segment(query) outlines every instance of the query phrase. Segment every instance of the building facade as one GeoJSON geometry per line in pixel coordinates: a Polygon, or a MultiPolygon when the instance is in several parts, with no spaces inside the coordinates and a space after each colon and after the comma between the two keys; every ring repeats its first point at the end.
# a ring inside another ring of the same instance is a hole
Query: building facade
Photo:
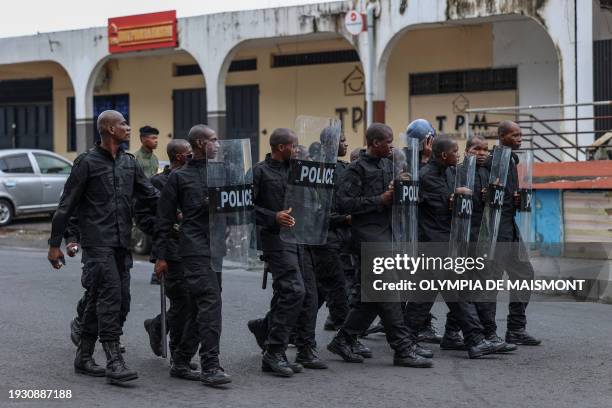
{"type": "MultiPolygon", "coordinates": [[[[250,10],[177,19],[177,46],[151,50],[110,53],[108,27],[94,28],[0,39],[0,147],[37,147],[52,150],[71,159],[93,144],[96,134],[94,124],[97,113],[110,108],[124,112],[134,130],[147,123],[160,129],[159,157],[165,159],[165,146],[172,137],[185,137],[190,125],[206,122],[226,138],[250,137],[255,158],[261,159],[268,149],[268,136],[275,127],[292,127],[297,115],[331,116],[340,117],[351,148],[363,145],[366,112],[365,93],[373,92],[375,120],[387,122],[399,135],[414,118],[425,117],[435,124],[439,131],[466,140],[465,109],[484,107],[592,102],[596,93],[599,99],[612,99],[612,93],[594,77],[594,68],[611,59],[612,15],[604,2],[588,0],[509,1],[451,0],[379,0],[376,14],[374,44],[369,44],[366,31],[354,37],[344,27],[344,17],[351,10],[365,11],[368,1],[356,0],[272,9],[250,10]],[[364,79],[370,66],[374,66],[372,90],[364,79]],[[375,60],[370,65],[368,49],[373,45],[375,60]]],[[[542,114],[552,117],[594,116],[593,106],[552,109],[542,114]]],[[[495,130],[486,125],[500,116],[472,117],[470,131],[492,136],[495,130]]],[[[592,119],[563,124],[565,131],[594,128],[592,119]]],[[[591,143],[595,135],[586,132],[575,134],[580,145],[591,143]]],[[[138,148],[138,134],[133,132],[131,150],[138,148]]]]}

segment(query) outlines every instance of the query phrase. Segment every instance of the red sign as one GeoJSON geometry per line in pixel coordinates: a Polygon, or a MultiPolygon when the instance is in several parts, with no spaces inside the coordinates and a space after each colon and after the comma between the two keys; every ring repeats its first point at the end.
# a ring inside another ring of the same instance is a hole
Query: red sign
{"type": "Polygon", "coordinates": [[[170,11],[112,18],[108,19],[108,29],[109,53],[118,53],[163,48],[172,48],[178,46],[177,35],[177,29],[176,10],[170,11]]]}

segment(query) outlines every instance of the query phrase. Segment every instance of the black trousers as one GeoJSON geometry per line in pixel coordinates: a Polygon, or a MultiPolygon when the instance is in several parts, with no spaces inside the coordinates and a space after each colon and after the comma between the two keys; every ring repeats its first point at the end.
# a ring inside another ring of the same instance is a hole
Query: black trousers
{"type": "Polygon", "coordinates": [[[122,328],[130,309],[130,269],[132,265],[131,253],[125,248],[100,247],[88,247],[83,249],[83,266],[81,282],[86,292],[76,308],[82,310],[81,325],[81,335],[93,339],[98,338],[102,342],[118,341],[122,333],[122,328]]]}
{"type": "Polygon", "coordinates": [[[342,324],[348,313],[348,297],[346,283],[345,273],[340,255],[340,249],[321,246],[317,246],[312,248],[315,275],[317,284],[318,296],[318,309],[326,302],[331,319],[335,324],[342,324]]]}
{"type": "Polygon", "coordinates": [[[286,245],[284,249],[279,251],[264,251],[264,255],[273,278],[273,295],[270,305],[270,309],[265,318],[265,323],[268,329],[267,346],[285,350],[292,332],[296,332],[296,347],[316,346],[315,334],[318,305],[316,280],[313,269],[313,257],[311,248],[300,245],[291,246],[286,245]]]}
{"type": "MultiPolygon", "coordinates": [[[[531,264],[528,260],[521,260],[519,247],[523,244],[516,241],[511,243],[507,242],[498,242],[498,246],[496,250],[495,259],[488,264],[492,274],[491,279],[501,279],[505,270],[510,280],[532,280],[534,277],[534,270],[531,264]]],[[[527,322],[526,315],[526,311],[530,298],[530,292],[526,291],[510,291],[509,312],[507,318],[507,330],[516,330],[525,329],[527,322]]],[[[487,326],[496,328],[495,321],[495,307],[489,305],[484,307],[489,311],[484,314],[487,326]]]]}
{"type": "MultiPolygon", "coordinates": [[[[219,366],[219,359],[220,339],[222,323],[222,304],[220,287],[216,272],[212,269],[210,257],[202,256],[183,257],[184,275],[184,284],[193,303],[191,322],[197,333],[197,338],[200,344],[200,357],[202,370],[209,370],[219,366]]],[[[188,360],[192,356],[188,336],[184,336],[176,351],[178,357],[188,360]]]]}
{"type": "MultiPolygon", "coordinates": [[[[352,292],[353,293],[348,314],[343,325],[342,331],[350,336],[357,336],[363,333],[370,325],[377,315],[380,316],[381,322],[384,326],[386,338],[390,346],[394,351],[399,352],[412,346],[416,338],[413,333],[409,330],[405,323],[402,311],[401,304],[397,302],[361,302],[361,288],[360,263],[356,262],[356,270],[355,281],[352,292]]],[[[359,257],[355,256],[358,262],[359,257]]]]}
{"type": "MultiPolygon", "coordinates": [[[[195,304],[189,294],[184,278],[184,268],[182,262],[168,260],[168,270],[165,280],[165,292],[170,304],[166,315],[167,321],[166,326],[170,336],[169,348],[173,359],[177,361],[187,357],[188,362],[197,351],[199,344],[197,329],[193,316],[197,311],[195,304]]],[[[153,319],[151,329],[161,333],[161,314],[159,314],[153,319]]]]}

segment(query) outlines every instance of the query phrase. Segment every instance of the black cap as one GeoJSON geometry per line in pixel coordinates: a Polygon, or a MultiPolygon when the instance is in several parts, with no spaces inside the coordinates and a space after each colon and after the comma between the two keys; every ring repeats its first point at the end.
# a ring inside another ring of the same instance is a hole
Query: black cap
{"type": "Polygon", "coordinates": [[[159,130],[153,127],[146,125],[139,129],[140,135],[141,136],[155,135],[159,135],[159,130]]]}

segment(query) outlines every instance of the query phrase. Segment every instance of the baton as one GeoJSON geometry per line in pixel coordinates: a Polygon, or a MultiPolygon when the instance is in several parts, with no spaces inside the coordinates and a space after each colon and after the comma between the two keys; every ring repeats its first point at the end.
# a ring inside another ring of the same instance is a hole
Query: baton
{"type": "Polygon", "coordinates": [[[165,277],[163,274],[160,281],[160,292],[161,314],[161,328],[162,350],[162,357],[167,359],[167,352],[166,317],[166,306],[165,283],[165,277]]]}
{"type": "Polygon", "coordinates": [[[267,287],[268,269],[265,257],[262,255],[260,255],[259,259],[261,260],[260,261],[264,262],[263,274],[262,281],[262,288],[264,291],[267,287]]]}

